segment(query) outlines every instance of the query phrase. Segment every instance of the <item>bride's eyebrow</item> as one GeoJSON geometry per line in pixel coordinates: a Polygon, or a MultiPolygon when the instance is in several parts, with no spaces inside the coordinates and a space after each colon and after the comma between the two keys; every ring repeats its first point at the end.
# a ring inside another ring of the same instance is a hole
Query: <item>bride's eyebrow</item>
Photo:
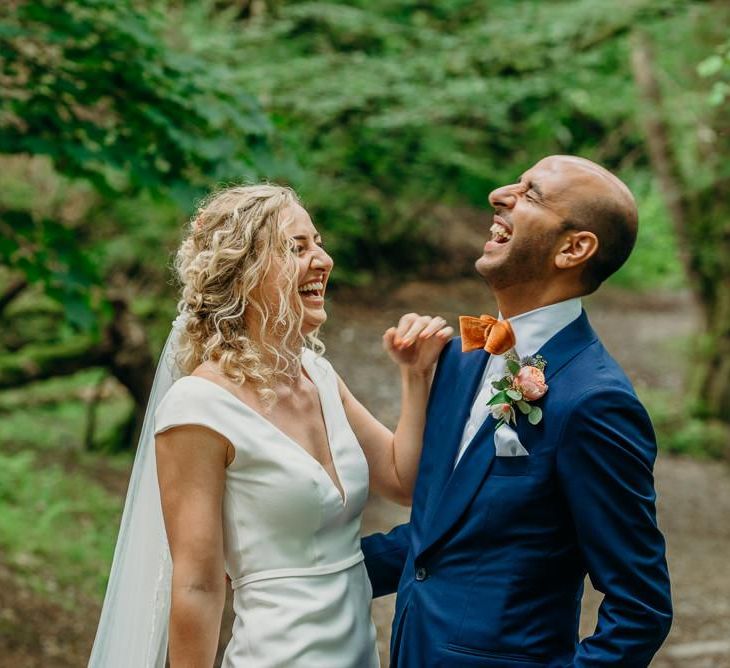
{"type": "MultiPolygon", "coordinates": [[[[300,241],[307,241],[311,238],[307,235],[295,235],[291,237],[293,240],[300,241]]],[[[319,240],[321,241],[321,234],[317,233],[318,234],[315,234],[313,238],[315,242],[319,240]]]]}

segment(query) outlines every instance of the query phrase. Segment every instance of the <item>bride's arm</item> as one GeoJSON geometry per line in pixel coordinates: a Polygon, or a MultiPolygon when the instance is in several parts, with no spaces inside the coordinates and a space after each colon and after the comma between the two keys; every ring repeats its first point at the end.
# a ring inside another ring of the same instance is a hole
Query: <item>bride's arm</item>
{"type": "Polygon", "coordinates": [[[184,425],[158,434],[156,438],[157,469],[165,526],[173,562],[171,607],[169,633],[169,656],[171,668],[213,665],[217,649],[222,612],[225,601],[225,580],[222,517],[222,503],[229,443],[219,434],[202,426],[184,425]]]}
{"type": "Polygon", "coordinates": [[[384,348],[399,366],[401,381],[401,414],[394,434],[377,420],[352,394],[340,378],[340,391],[348,420],[365,454],[370,470],[370,483],[372,491],[404,505],[410,504],[417,474],[422,446],[428,396],[435,366],[441,351],[454,332],[442,318],[409,314],[402,317],[398,325],[387,330],[383,337],[384,348]]]}

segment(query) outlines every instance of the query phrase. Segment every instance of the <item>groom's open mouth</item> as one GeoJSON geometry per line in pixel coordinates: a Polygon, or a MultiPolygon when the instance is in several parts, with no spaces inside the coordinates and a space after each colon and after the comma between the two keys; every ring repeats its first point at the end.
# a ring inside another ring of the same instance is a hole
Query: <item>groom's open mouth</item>
{"type": "Polygon", "coordinates": [[[512,228],[499,216],[494,216],[492,225],[490,228],[491,236],[491,240],[501,244],[509,242],[512,237],[512,228]]]}
{"type": "Polygon", "coordinates": [[[496,245],[503,245],[508,243],[512,238],[512,228],[500,215],[495,215],[490,230],[491,235],[485,246],[485,250],[496,245]]]}

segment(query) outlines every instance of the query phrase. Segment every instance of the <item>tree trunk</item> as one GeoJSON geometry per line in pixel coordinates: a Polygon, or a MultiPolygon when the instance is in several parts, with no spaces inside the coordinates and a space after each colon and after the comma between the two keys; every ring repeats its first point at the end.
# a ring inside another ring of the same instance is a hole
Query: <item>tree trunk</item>
{"type": "Polygon", "coordinates": [[[223,10],[231,8],[235,9],[237,19],[243,21],[253,18],[257,18],[266,14],[272,4],[271,0],[221,0],[215,4],[223,10]]]}
{"type": "Polygon", "coordinates": [[[84,450],[93,450],[96,432],[98,411],[99,404],[103,395],[103,389],[106,379],[105,375],[101,375],[89,396],[86,399],[87,405],[85,430],[84,439],[84,450]]]}
{"type": "Polygon", "coordinates": [[[0,297],[0,315],[2,314],[9,304],[21,294],[29,285],[27,279],[23,278],[18,278],[13,281],[6,289],[4,293],[0,297]]]}
{"type": "Polygon", "coordinates": [[[694,239],[693,244],[702,254],[702,265],[703,295],[705,300],[707,316],[706,333],[700,345],[691,391],[696,403],[696,414],[701,417],[716,418],[730,424],[730,214],[727,203],[722,194],[730,192],[730,178],[717,182],[697,195],[694,210],[690,220],[694,239]]]}
{"type": "Polygon", "coordinates": [[[697,417],[717,419],[730,425],[730,222],[726,197],[728,183],[717,182],[703,191],[692,192],[681,176],[679,165],[672,148],[668,123],[662,111],[663,99],[648,38],[641,31],[632,35],[632,63],[635,81],[643,103],[643,117],[649,156],[678,239],[681,258],[694,295],[702,309],[704,320],[704,336],[696,346],[694,370],[690,379],[691,407],[697,417]]]}
{"type": "MultiPolygon", "coordinates": [[[[692,207],[686,195],[686,190],[677,161],[672,148],[669,129],[662,111],[662,94],[655,72],[654,59],[649,40],[645,33],[637,31],[632,34],[631,58],[633,74],[643,105],[641,112],[651,165],[658,182],[678,243],[680,258],[695,295],[700,291],[700,277],[693,258],[690,236],[687,225],[692,207]]],[[[705,304],[698,298],[701,307],[705,308],[705,304]]]]}
{"type": "Polygon", "coordinates": [[[0,355],[0,389],[22,386],[34,382],[76,373],[82,370],[97,367],[106,368],[129,391],[134,403],[134,407],[119,439],[119,449],[134,448],[141,430],[147,402],[154,376],[155,362],[151,353],[145,329],[129,310],[127,300],[119,297],[113,299],[114,317],[98,341],[84,334],[59,344],[28,345],[17,351],[0,355]]]}
{"type": "Polygon", "coordinates": [[[55,377],[73,374],[81,370],[103,365],[108,353],[104,344],[97,342],[86,336],[80,336],[64,343],[39,346],[29,345],[15,352],[0,355],[0,389],[5,389],[55,377]]]}
{"type": "Polygon", "coordinates": [[[146,329],[130,312],[127,299],[120,297],[116,297],[111,300],[115,316],[107,333],[112,351],[107,366],[112,374],[127,388],[134,402],[134,408],[122,433],[120,445],[121,449],[130,449],[136,446],[142,427],[147,403],[154,378],[155,362],[151,354],[146,329]]]}
{"type": "MultiPolygon", "coordinates": [[[[730,424],[730,281],[726,280],[719,285],[717,298],[709,324],[707,340],[704,347],[702,364],[698,365],[695,381],[694,393],[698,401],[698,412],[703,416],[719,419],[730,424]]],[[[730,256],[730,247],[726,251],[730,256]]]]}

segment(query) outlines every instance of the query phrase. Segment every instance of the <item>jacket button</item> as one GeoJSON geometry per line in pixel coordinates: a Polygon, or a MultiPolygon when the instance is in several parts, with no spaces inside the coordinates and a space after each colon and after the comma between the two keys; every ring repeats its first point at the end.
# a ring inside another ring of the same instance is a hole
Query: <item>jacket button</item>
{"type": "Polygon", "coordinates": [[[424,581],[427,577],[428,574],[426,569],[427,568],[421,567],[416,570],[415,577],[416,581],[424,581]]]}

